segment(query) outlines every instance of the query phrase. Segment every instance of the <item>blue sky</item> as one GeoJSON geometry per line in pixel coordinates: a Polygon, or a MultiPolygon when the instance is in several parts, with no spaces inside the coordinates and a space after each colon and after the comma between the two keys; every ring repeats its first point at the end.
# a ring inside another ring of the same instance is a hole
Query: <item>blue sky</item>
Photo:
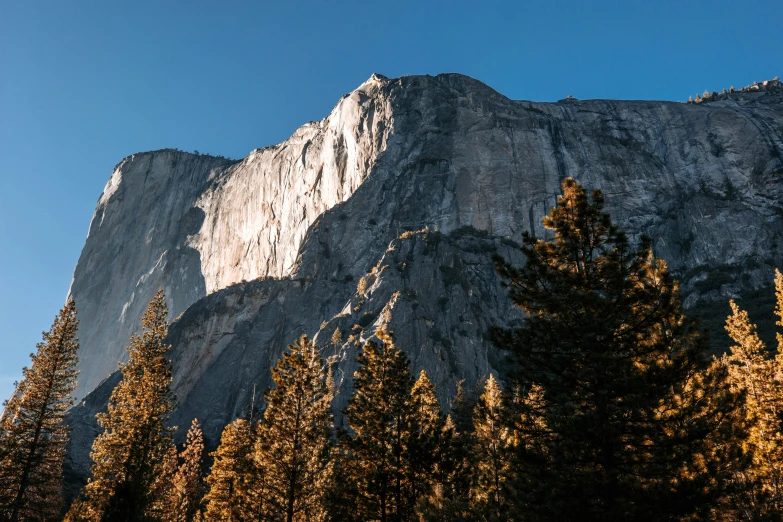
{"type": "Polygon", "coordinates": [[[95,204],[114,165],[125,156],[140,151],[171,147],[241,158],[254,148],[282,141],[300,124],[324,117],[341,97],[376,72],[389,76],[459,72],[475,77],[511,98],[553,102],[562,97],[685,100],[689,95],[783,75],[783,57],[779,41],[783,1],[536,1],[435,2],[426,0],[373,2],[259,1],[254,2],[34,1],[0,0],[0,327],[0,399],[10,396],[12,383],[64,301],[95,204]]]}

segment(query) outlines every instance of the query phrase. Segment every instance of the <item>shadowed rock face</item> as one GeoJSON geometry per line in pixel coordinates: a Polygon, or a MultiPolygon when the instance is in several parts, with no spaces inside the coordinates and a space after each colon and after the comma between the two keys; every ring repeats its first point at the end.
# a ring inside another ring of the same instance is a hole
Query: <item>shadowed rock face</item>
{"type": "MultiPolygon", "coordinates": [[[[355,362],[354,339],[367,339],[377,327],[387,324],[415,370],[426,369],[437,388],[441,404],[446,408],[460,378],[471,384],[492,371],[502,372],[504,357],[486,340],[489,325],[519,322],[491,266],[492,251],[520,261],[515,245],[526,231],[545,236],[540,219],[555,202],[561,179],[570,175],[588,187],[603,189],[610,214],[633,236],[651,235],[657,252],[681,278],[685,305],[697,313],[733,297],[752,295],[771,283],[773,265],[781,261],[783,198],[783,93],[742,93],[708,104],[604,100],[539,103],[510,100],[473,79],[452,74],[391,79],[375,76],[341,101],[324,121],[307,124],[281,145],[255,151],[239,163],[167,150],[135,155],[120,163],[102,195],[71,288],[80,316],[80,397],[96,388],[95,397],[106,397],[115,380],[99,385],[123,358],[128,336],[138,329],[143,309],[158,287],[166,291],[174,320],[170,335],[179,407],[173,421],[184,430],[198,416],[209,444],[216,444],[224,424],[249,412],[254,384],[260,394],[270,384],[270,369],[284,347],[302,333],[314,336],[328,357],[341,393],[335,405],[339,410],[349,395],[355,362]],[[340,344],[330,341],[336,328],[343,332],[340,344]]],[[[73,430],[92,434],[91,416],[105,401],[90,398],[73,412],[73,430]]],[[[71,445],[71,465],[76,476],[87,471],[89,436],[80,436],[71,445]]]]}

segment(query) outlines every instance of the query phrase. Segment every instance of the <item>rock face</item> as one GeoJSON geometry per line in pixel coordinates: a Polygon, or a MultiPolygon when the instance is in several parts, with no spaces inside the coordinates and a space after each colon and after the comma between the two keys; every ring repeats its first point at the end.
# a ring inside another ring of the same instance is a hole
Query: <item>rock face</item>
{"type": "Polygon", "coordinates": [[[141,312],[159,287],[165,290],[174,320],[170,334],[179,407],[173,422],[184,429],[196,415],[202,423],[208,444],[216,445],[222,426],[249,411],[255,386],[259,396],[270,383],[270,371],[284,346],[303,333],[314,336],[331,364],[341,392],[335,405],[339,409],[350,393],[355,360],[354,339],[365,339],[386,323],[412,361],[412,370],[426,369],[446,408],[460,378],[472,383],[493,371],[502,373],[504,358],[486,338],[489,325],[519,322],[491,265],[493,251],[519,261],[517,246],[525,230],[543,236],[541,218],[555,202],[561,180],[570,175],[588,187],[602,188],[611,215],[634,236],[651,235],[657,252],[681,278],[686,307],[698,312],[722,305],[730,297],[759,297],[772,280],[772,268],[783,259],[783,93],[776,91],[734,94],[709,104],[601,100],[542,103],[514,101],[465,76],[450,74],[389,79],[377,75],[343,98],[325,120],[305,125],[283,144],[254,151],[239,163],[167,150],[130,156],[117,166],[100,200],[71,287],[80,316],[80,397],[93,392],[72,414],[73,440],[69,462],[74,476],[86,474],[94,412],[102,407],[117,376],[101,384],[123,359],[128,336],[139,328],[141,312]]]}

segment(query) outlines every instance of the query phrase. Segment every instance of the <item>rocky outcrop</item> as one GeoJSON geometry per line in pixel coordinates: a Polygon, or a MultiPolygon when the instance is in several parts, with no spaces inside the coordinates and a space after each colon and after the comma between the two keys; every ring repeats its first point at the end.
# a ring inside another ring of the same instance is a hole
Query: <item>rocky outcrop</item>
{"type": "Polygon", "coordinates": [[[132,155],[117,165],[98,202],[85,246],[77,265],[69,295],[79,304],[81,351],[76,396],[80,398],[116,369],[117,362],[125,358],[124,347],[130,334],[137,330],[140,316],[157,289],[164,288],[173,318],[203,296],[237,282],[264,277],[285,277],[293,271],[296,255],[310,224],[326,210],[349,197],[362,182],[385,145],[391,108],[379,88],[383,81],[374,77],[340,101],[330,115],[321,122],[306,124],[283,144],[252,151],[248,157],[238,162],[168,150],[132,155]]]}
{"type": "MultiPolygon", "coordinates": [[[[250,411],[254,384],[259,396],[270,381],[269,371],[285,345],[303,333],[315,336],[333,368],[341,393],[336,409],[349,394],[356,355],[353,340],[365,339],[386,323],[416,369],[426,369],[437,388],[442,405],[446,408],[459,378],[471,383],[493,371],[502,373],[505,359],[486,338],[489,325],[519,322],[492,268],[491,253],[518,257],[515,245],[526,231],[542,236],[541,218],[554,203],[565,176],[604,190],[609,211],[632,236],[651,235],[657,252],[682,279],[686,305],[697,313],[733,297],[753,294],[771,282],[772,267],[783,258],[783,92],[736,93],[729,99],[700,105],[649,101],[569,100],[557,103],[516,102],[465,76],[452,74],[388,79],[376,75],[342,100],[325,120],[305,125],[283,144],[255,151],[239,163],[164,150],[132,156],[118,166],[101,198],[70,290],[80,311],[80,395],[96,390],[73,414],[73,430],[91,434],[90,420],[113,381],[95,387],[116,368],[129,334],[137,329],[142,309],[158,287],[166,291],[174,320],[170,334],[179,407],[173,421],[184,428],[197,415],[209,443],[215,444],[225,423],[250,411]],[[336,329],[343,339],[332,341],[336,329]]],[[[78,438],[71,450],[72,470],[86,469],[88,447],[78,438]]]]}

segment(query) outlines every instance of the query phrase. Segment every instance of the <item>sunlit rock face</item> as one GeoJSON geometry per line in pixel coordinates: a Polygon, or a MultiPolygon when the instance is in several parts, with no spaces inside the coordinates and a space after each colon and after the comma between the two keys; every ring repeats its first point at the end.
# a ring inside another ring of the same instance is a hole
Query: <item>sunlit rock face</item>
{"type": "MultiPolygon", "coordinates": [[[[156,290],[163,287],[171,308],[175,389],[180,404],[173,420],[181,428],[198,416],[209,444],[216,444],[223,426],[239,415],[247,415],[256,389],[256,407],[282,349],[302,333],[315,337],[332,367],[340,392],[334,407],[338,410],[350,393],[356,353],[354,341],[368,338],[376,328],[386,325],[412,360],[412,371],[426,370],[436,386],[442,405],[446,408],[460,378],[471,385],[490,372],[504,372],[504,355],[492,347],[486,332],[491,325],[518,323],[521,315],[509,303],[491,264],[493,251],[520,261],[516,246],[525,231],[545,236],[540,220],[556,200],[561,180],[568,176],[605,193],[608,211],[634,237],[651,235],[657,252],[681,278],[685,305],[697,312],[712,308],[725,315],[727,298],[754,295],[771,281],[773,267],[783,261],[783,94],[774,91],[739,93],[708,104],[601,100],[542,103],[510,100],[481,83],[459,74],[388,79],[376,76],[342,99],[326,119],[305,125],[283,144],[254,151],[239,163],[165,150],[131,156],[119,164],[99,202],[71,289],[80,315],[80,397],[114,371],[130,334],[138,330],[142,311],[156,290]],[[338,328],[342,341],[330,340],[338,328]]],[[[93,413],[103,405],[114,380],[109,380],[73,412],[72,426],[83,435],[71,448],[71,464],[76,475],[86,473],[93,413]]]]}
{"type": "Polygon", "coordinates": [[[127,340],[139,327],[139,320],[152,296],[161,287],[166,293],[172,317],[176,317],[203,296],[238,282],[263,277],[285,278],[294,270],[297,253],[310,224],[323,212],[351,196],[367,176],[386,144],[391,116],[387,98],[379,90],[383,82],[374,77],[340,101],[327,119],[305,125],[282,144],[255,151],[239,162],[169,150],[138,154],[128,157],[116,167],[99,200],[86,243],[78,262],[70,292],[79,307],[81,348],[77,397],[81,398],[117,368],[117,362],[124,359],[127,340]]]}

